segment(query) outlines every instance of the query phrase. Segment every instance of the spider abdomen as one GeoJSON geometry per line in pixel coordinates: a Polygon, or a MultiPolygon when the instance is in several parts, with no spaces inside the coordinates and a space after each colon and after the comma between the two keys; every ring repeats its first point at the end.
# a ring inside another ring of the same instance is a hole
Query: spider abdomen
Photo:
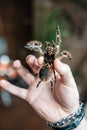
{"type": "Polygon", "coordinates": [[[51,67],[47,66],[44,66],[40,69],[39,74],[39,79],[40,77],[41,81],[45,81],[49,80],[52,74],[52,70],[51,67]]]}

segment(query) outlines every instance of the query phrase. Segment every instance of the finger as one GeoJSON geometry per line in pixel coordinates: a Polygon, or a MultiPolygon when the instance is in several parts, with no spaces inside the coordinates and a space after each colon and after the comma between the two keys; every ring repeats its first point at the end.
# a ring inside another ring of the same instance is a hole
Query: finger
{"type": "Polygon", "coordinates": [[[33,75],[30,73],[29,72],[25,67],[24,69],[24,67],[19,60],[17,60],[13,62],[13,65],[17,72],[24,80],[28,85],[31,85],[34,79],[35,79],[33,75]]]}
{"type": "Polygon", "coordinates": [[[41,55],[38,59],[38,64],[42,66],[42,65],[44,61],[44,57],[42,56],[41,55]]]}
{"type": "Polygon", "coordinates": [[[56,59],[54,62],[54,67],[57,72],[57,74],[58,72],[61,77],[63,83],[64,81],[65,84],[73,82],[74,84],[75,82],[70,68],[67,64],[65,64],[60,61],[58,60],[60,59],[56,59]]]}
{"type": "Polygon", "coordinates": [[[23,99],[26,99],[27,91],[27,89],[20,88],[14,85],[13,85],[7,81],[5,80],[1,80],[0,83],[1,88],[2,87],[9,92],[23,99]]]}
{"type": "Polygon", "coordinates": [[[40,67],[40,63],[39,65],[37,59],[34,55],[29,55],[26,57],[26,61],[29,66],[30,66],[34,73],[38,73],[39,70],[41,66],[40,67]]]}

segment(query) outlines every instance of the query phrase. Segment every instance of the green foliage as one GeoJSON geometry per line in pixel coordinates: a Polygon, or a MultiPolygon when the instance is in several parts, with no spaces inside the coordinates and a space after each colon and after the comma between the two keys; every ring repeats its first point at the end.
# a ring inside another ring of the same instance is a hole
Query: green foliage
{"type": "Polygon", "coordinates": [[[42,27],[43,32],[42,35],[42,40],[48,39],[46,40],[50,41],[55,40],[55,35],[56,33],[55,34],[56,30],[56,26],[59,25],[61,34],[61,37],[64,38],[70,35],[69,34],[68,24],[65,19],[63,19],[59,18],[61,14],[61,10],[57,8],[58,9],[54,9],[51,13],[47,15],[42,27]]]}
{"type": "Polygon", "coordinates": [[[68,36],[69,36],[70,32],[69,33],[68,25],[67,21],[63,18],[61,20],[60,16],[61,18],[61,10],[57,8],[53,10],[52,9],[52,13],[51,11],[49,15],[48,13],[43,21],[43,24],[42,22],[40,29],[43,30],[39,32],[41,32],[39,36],[41,37],[39,37],[43,42],[46,41],[50,41],[54,40],[55,42],[56,30],[56,26],[59,25],[61,34],[61,37],[64,38],[68,36]]]}
{"type": "MultiPolygon", "coordinates": [[[[45,40],[46,41],[50,41],[51,43],[52,39],[54,42],[56,39],[56,26],[59,25],[61,36],[62,42],[65,40],[62,40],[70,35],[69,26],[68,21],[67,23],[66,17],[62,15],[61,10],[62,9],[56,8],[55,8],[48,14],[49,13],[45,14],[45,18],[44,15],[42,19],[42,16],[40,22],[39,27],[36,34],[35,34],[34,38],[40,41],[42,41],[43,45],[43,50],[46,46],[45,40]]],[[[61,50],[63,50],[65,48],[63,42],[61,45],[61,50]]]]}

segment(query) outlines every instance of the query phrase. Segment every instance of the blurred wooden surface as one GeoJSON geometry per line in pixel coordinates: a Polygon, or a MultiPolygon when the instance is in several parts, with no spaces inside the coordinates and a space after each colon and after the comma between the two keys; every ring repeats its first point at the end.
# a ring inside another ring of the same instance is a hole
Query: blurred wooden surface
{"type": "Polygon", "coordinates": [[[12,103],[11,106],[7,107],[5,107],[2,103],[1,98],[0,101],[0,130],[50,130],[52,129],[47,126],[46,125],[44,121],[38,116],[28,103],[21,99],[15,96],[11,95],[12,99],[12,103]]]}

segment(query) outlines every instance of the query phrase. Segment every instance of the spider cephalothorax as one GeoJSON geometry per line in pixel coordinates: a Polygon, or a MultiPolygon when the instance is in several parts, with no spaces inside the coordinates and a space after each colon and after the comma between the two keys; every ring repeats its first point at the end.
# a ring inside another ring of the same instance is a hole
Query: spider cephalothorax
{"type": "Polygon", "coordinates": [[[56,78],[54,66],[54,61],[58,56],[60,60],[64,58],[68,58],[70,60],[72,59],[71,55],[68,51],[64,50],[65,51],[60,52],[60,45],[61,41],[60,34],[59,26],[57,26],[56,31],[56,41],[49,42],[45,42],[46,46],[47,46],[44,52],[42,49],[42,43],[39,41],[31,41],[27,43],[25,47],[30,50],[39,51],[41,55],[43,55],[44,58],[43,65],[42,65],[40,70],[38,74],[37,75],[40,79],[39,83],[38,82],[37,87],[39,87],[39,85],[41,82],[46,82],[50,80],[51,86],[51,92],[52,90],[52,89],[56,81],[56,78]]]}

